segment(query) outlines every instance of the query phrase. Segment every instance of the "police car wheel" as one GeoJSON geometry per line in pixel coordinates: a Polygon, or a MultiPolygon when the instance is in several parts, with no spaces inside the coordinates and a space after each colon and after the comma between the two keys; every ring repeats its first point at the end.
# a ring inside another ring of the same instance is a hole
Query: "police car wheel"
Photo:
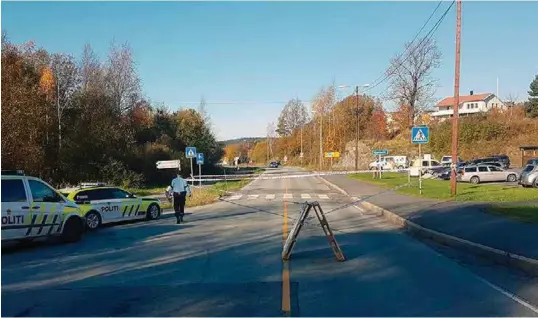
{"type": "Polygon", "coordinates": [[[83,226],[82,221],[77,218],[73,217],[71,217],[66,223],[63,230],[62,235],[62,240],[65,242],[70,243],[79,241],[82,237],[84,229],[83,226]]]}
{"type": "Polygon", "coordinates": [[[91,211],[87,213],[85,217],[86,221],[86,225],[88,229],[88,230],[93,231],[98,229],[101,225],[102,221],[100,215],[95,211],[91,211]]]}
{"type": "Polygon", "coordinates": [[[148,220],[154,220],[160,217],[160,209],[158,205],[153,203],[148,208],[146,215],[148,220]]]}

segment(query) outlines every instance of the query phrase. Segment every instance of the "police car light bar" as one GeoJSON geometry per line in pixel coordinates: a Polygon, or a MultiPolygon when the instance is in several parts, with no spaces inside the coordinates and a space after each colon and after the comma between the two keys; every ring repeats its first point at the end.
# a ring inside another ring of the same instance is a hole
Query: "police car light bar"
{"type": "Polygon", "coordinates": [[[23,176],[25,175],[24,170],[2,170],[1,173],[3,175],[16,175],[23,176]]]}
{"type": "Polygon", "coordinates": [[[81,188],[88,187],[98,187],[107,185],[103,182],[82,182],[84,183],[80,183],[79,185],[81,188]]]}

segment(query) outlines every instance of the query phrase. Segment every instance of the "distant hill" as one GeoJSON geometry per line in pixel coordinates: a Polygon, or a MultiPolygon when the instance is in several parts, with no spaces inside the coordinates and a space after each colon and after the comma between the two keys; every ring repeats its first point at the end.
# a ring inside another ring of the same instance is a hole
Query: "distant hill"
{"type": "Polygon", "coordinates": [[[221,141],[218,142],[226,146],[227,145],[239,143],[244,142],[249,142],[251,143],[256,142],[263,141],[267,138],[265,137],[246,137],[242,138],[239,138],[221,141]]]}

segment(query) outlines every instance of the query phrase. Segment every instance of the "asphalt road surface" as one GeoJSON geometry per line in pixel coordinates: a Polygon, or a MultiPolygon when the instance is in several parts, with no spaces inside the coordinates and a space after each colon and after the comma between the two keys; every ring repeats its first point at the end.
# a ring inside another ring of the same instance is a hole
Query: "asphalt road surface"
{"type": "MultiPolygon", "coordinates": [[[[380,218],[362,215],[355,207],[336,209],[352,200],[329,188],[315,176],[301,179],[256,180],[240,192],[214,205],[187,210],[186,224],[176,225],[174,218],[166,215],[161,220],[105,227],[76,244],[38,244],[28,247],[2,250],[2,316],[281,316],[285,315],[298,316],[538,316],[536,308],[508,293],[502,291],[453,259],[444,256],[434,249],[402,233],[380,218]],[[344,263],[336,261],[316,219],[310,219],[300,233],[290,261],[284,263],[281,258],[283,239],[297,217],[304,201],[319,201],[347,259],[344,263]]],[[[301,173],[297,170],[282,168],[266,172],[275,174],[301,173]]]]}

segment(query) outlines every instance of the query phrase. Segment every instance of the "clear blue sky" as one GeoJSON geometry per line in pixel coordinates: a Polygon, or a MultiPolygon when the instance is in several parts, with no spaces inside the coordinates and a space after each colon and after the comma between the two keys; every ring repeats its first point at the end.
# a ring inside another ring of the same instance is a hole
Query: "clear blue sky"
{"type": "MultiPolygon", "coordinates": [[[[265,135],[268,122],[275,120],[284,104],[257,103],[286,101],[296,96],[309,101],[322,85],[360,84],[373,82],[386,68],[392,55],[402,52],[404,42],[411,40],[436,6],[437,2],[53,2],[2,2],[2,28],[13,42],[33,41],[51,52],[65,52],[79,57],[86,42],[104,59],[108,46],[113,38],[120,42],[129,42],[134,52],[145,95],[155,102],[163,102],[173,109],[196,106],[202,95],[206,98],[215,131],[220,139],[265,135]],[[211,104],[228,101],[253,102],[233,105],[211,104]]],[[[463,1],[461,92],[495,92],[497,75],[500,79],[500,97],[515,94],[524,100],[530,82],[538,71],[538,2],[469,2],[463,1]]],[[[455,26],[455,5],[435,35],[444,56],[441,68],[433,74],[440,80],[436,96],[440,98],[453,93],[455,26]]],[[[428,31],[450,2],[445,2],[423,33],[428,31]]],[[[376,95],[386,87],[381,85],[370,92],[376,95]]]]}

